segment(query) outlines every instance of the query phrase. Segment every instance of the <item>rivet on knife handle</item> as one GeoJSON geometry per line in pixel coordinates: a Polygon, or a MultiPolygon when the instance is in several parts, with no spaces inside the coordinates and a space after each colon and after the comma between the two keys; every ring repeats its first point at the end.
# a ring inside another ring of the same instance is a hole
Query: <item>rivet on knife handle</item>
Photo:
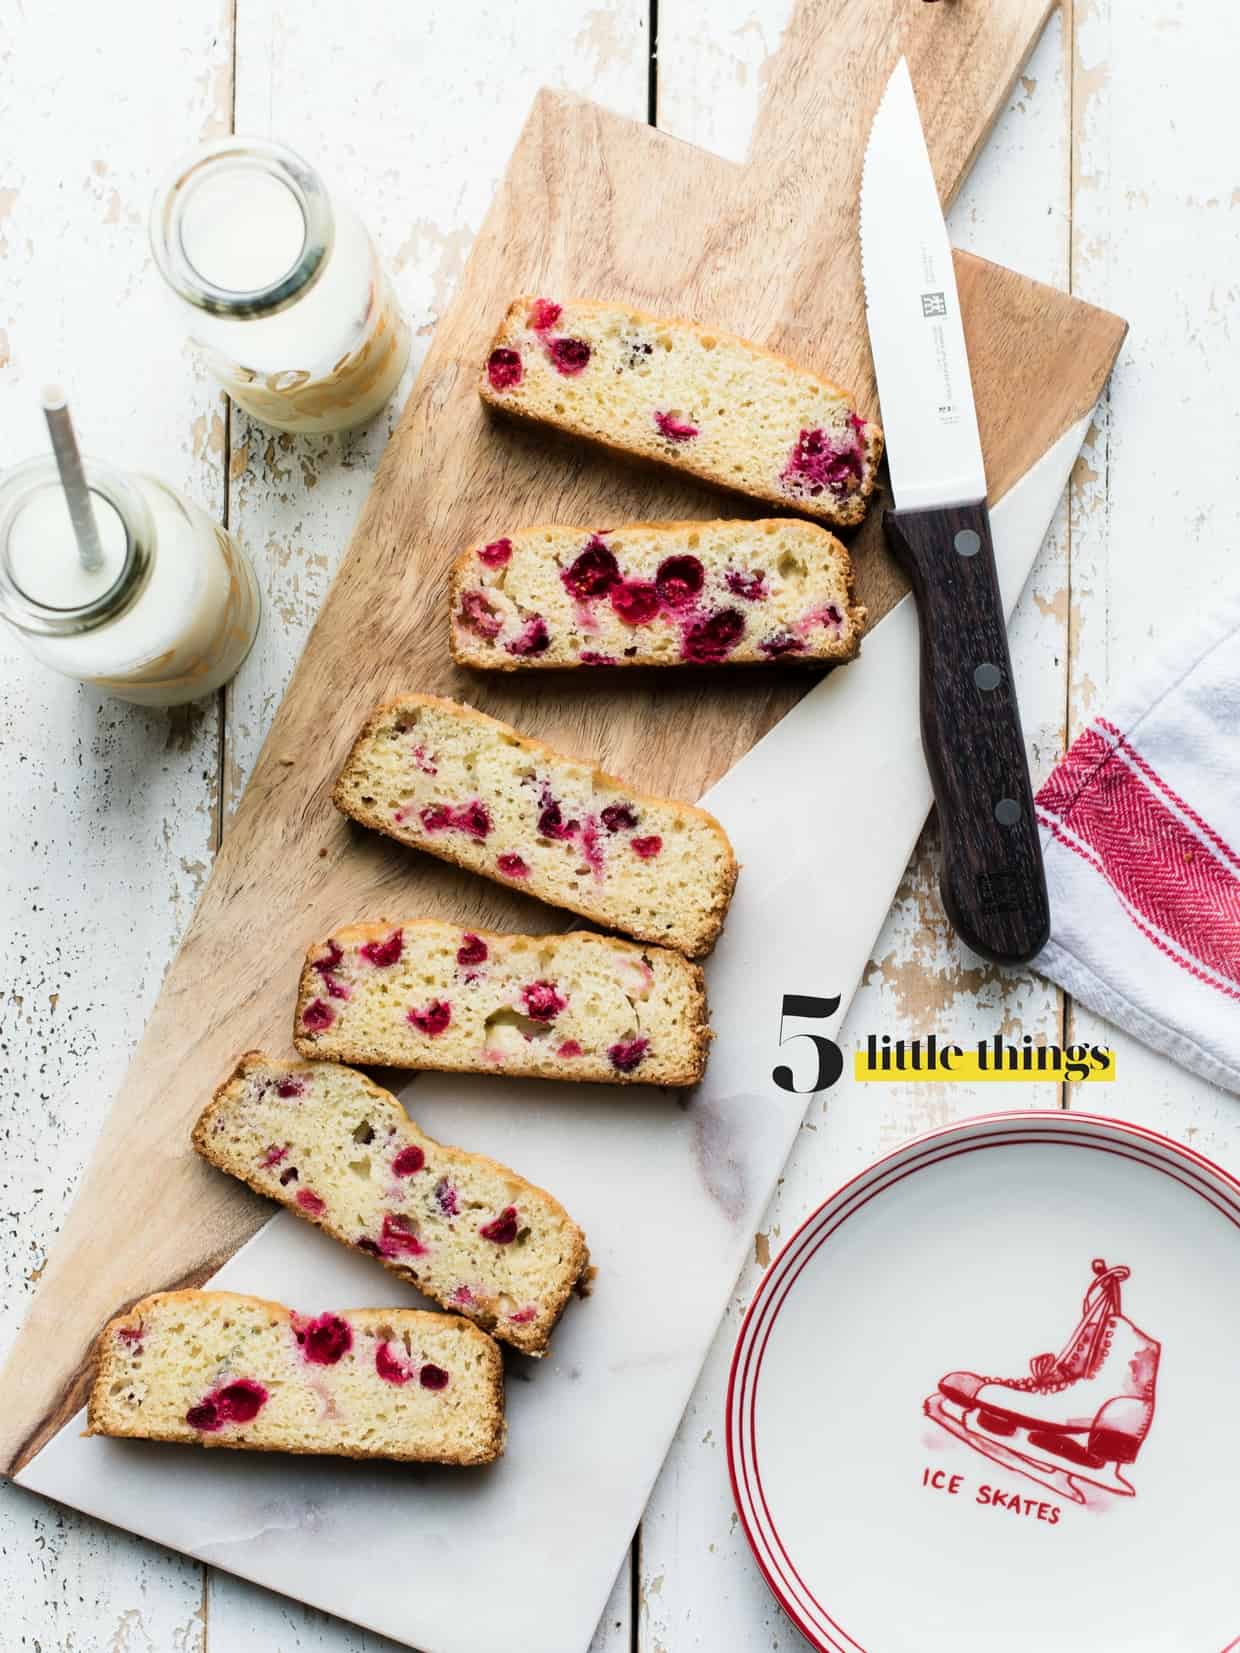
{"type": "Polygon", "coordinates": [[[1003,963],[1023,962],[1036,954],[1049,938],[1049,916],[1045,877],[986,507],[979,503],[886,513],[885,524],[890,546],[910,577],[918,609],[921,645],[920,684],[922,738],[938,810],[943,846],[942,896],[948,917],[964,941],[979,954],[1003,963]]]}

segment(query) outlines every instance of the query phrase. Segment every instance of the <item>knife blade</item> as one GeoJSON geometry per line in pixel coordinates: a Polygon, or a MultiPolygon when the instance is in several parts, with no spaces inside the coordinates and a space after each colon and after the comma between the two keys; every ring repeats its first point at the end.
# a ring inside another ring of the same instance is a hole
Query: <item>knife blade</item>
{"type": "Polygon", "coordinates": [[[948,918],[967,945],[1002,964],[1022,962],[1036,955],[1049,936],[1049,913],[1043,864],[986,508],[986,479],[952,255],[907,63],[903,58],[893,71],[872,124],[863,171],[860,218],[863,282],[895,508],[883,518],[888,544],[908,574],[919,613],[921,735],[939,815],[943,847],[941,893],[948,918]]]}

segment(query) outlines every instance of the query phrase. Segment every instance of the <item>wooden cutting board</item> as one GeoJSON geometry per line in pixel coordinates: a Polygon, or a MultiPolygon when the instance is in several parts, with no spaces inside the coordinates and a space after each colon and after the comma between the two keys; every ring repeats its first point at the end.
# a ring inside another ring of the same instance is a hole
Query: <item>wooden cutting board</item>
{"type": "MultiPolygon", "coordinates": [[[[943,199],[957,189],[1049,12],[1048,0],[802,0],[770,71],[749,165],[738,167],[576,98],[540,93],[382,464],[346,556],[282,704],[0,1382],[0,1466],[15,1473],[82,1404],[90,1342],[105,1319],[147,1291],[203,1282],[271,1215],[271,1207],[200,1163],[189,1149],[189,1125],[240,1050],[288,1048],[297,971],[306,945],[344,920],[433,914],[477,926],[558,928],[563,915],[350,826],[329,805],[330,783],[366,711],[389,692],[412,688],[464,698],[653,792],[695,799],[796,702],[810,680],[791,671],[704,676],[486,680],[454,669],[446,651],[445,568],[459,548],[543,520],[607,527],[634,518],[762,514],[715,491],[487,416],[475,393],[476,372],[507,301],[518,292],[620,298],[657,313],[685,314],[760,341],[853,388],[865,413],[877,411],[863,312],[857,232],[861,160],[870,121],[892,66],[907,54],[943,199]]],[[[992,499],[997,499],[1097,400],[1125,330],[1120,320],[983,261],[958,254],[957,269],[992,499]]],[[[862,597],[877,620],[903,592],[882,548],[879,500],[852,541],[862,597]]]]}

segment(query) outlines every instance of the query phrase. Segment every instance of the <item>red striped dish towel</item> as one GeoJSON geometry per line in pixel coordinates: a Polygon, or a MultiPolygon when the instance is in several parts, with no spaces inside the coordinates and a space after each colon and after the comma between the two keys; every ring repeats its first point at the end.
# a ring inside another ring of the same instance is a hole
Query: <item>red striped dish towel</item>
{"type": "Polygon", "coordinates": [[[1100,1014],[1214,1083],[1240,1093],[1240,602],[1238,595],[1178,636],[1106,715],[1092,720],[1036,796],[1051,904],[1051,939],[1033,966],[1100,1014]]]}

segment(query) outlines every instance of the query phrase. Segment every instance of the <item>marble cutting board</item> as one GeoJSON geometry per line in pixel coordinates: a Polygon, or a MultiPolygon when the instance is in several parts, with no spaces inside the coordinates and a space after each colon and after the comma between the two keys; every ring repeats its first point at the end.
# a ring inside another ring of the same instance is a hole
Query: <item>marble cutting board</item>
{"type": "MultiPolygon", "coordinates": [[[[916,618],[906,598],[867,636],[860,661],[825,678],[703,798],[728,829],[744,868],[726,931],[706,968],[716,1040],[705,1083],[684,1102],[660,1093],[426,1075],[405,1087],[406,1104],[431,1134],[494,1154],[555,1191],[586,1229],[600,1274],[591,1300],[571,1305],[543,1362],[509,1359],[509,1450],[498,1466],[472,1472],[229,1453],[80,1438],[83,1416],[71,1420],[14,1478],[34,1490],[431,1653],[479,1653],[497,1643],[537,1653],[581,1653],[586,1648],[809,1099],[777,1088],[770,1072],[784,1061],[808,1084],[797,1045],[778,1047],[783,994],[840,995],[840,1010],[817,1030],[837,1034],[931,801],[918,733],[916,618]]],[[[291,1216],[280,1213],[213,1276],[212,1285],[274,1296],[307,1312],[417,1297],[291,1216]]],[[[1077,421],[995,506],[991,522],[1008,611],[1027,577],[1090,421],[1077,421]]]]}

